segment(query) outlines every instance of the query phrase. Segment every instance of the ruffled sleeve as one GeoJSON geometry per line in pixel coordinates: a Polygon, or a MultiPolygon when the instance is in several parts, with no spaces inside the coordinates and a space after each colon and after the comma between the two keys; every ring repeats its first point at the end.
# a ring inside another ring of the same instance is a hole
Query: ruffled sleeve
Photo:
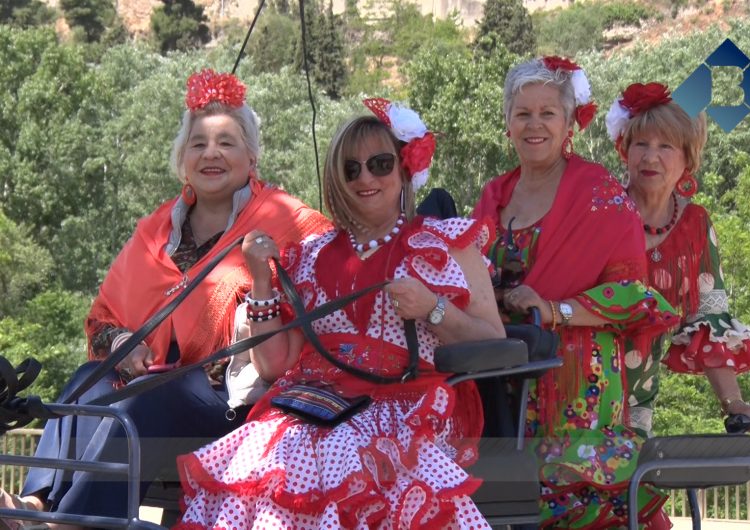
{"type": "MultiPolygon", "coordinates": [[[[314,284],[314,271],[310,264],[315,262],[315,258],[322,248],[334,238],[337,232],[333,230],[320,235],[311,235],[299,243],[291,243],[282,250],[280,263],[287,272],[303,302],[307,311],[314,308],[316,300],[316,292],[314,284]],[[313,259],[306,259],[311,255],[313,259]]],[[[286,324],[294,319],[295,313],[285,294],[282,294],[281,311],[282,322],[286,324]]],[[[273,281],[274,287],[283,293],[278,277],[274,275],[273,281]]]]}
{"type": "MultiPolygon", "coordinates": [[[[490,230],[485,223],[471,219],[457,218],[442,220],[427,218],[407,237],[408,254],[406,260],[406,266],[410,275],[419,279],[434,291],[447,297],[462,310],[468,305],[471,293],[460,265],[450,256],[450,249],[464,249],[473,246],[481,255],[481,250],[490,239],[490,230]]],[[[485,263],[489,269],[489,261],[483,257],[485,263]]]]}
{"type": "Polygon", "coordinates": [[[657,335],[664,332],[665,327],[676,326],[679,322],[679,317],[672,306],[656,291],[649,289],[639,281],[628,281],[624,280],[617,282],[607,282],[586,291],[575,297],[579,302],[591,312],[607,320],[615,327],[626,334],[634,332],[651,335],[657,335]]]}
{"type": "Polygon", "coordinates": [[[728,367],[739,373],[750,370],[750,329],[730,314],[727,294],[725,290],[716,232],[707,218],[708,237],[703,251],[708,259],[699,260],[702,264],[697,280],[691,279],[698,292],[698,308],[694,314],[688,315],[684,324],[671,339],[672,343],[663,361],[672,370],[677,372],[699,374],[703,373],[705,368],[715,368],[728,367]]]}

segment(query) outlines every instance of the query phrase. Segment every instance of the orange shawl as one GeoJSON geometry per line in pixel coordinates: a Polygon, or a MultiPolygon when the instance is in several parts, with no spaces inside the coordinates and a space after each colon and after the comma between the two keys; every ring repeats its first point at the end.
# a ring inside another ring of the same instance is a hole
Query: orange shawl
{"type": "MultiPolygon", "coordinates": [[[[165,250],[172,227],[171,212],[177,198],[164,203],[154,212],[138,222],[135,232],[114,261],[101,287],[86,321],[86,333],[91,339],[94,322],[106,322],[115,326],[136,330],[180,292],[178,288],[170,295],[164,294],[181,282],[185,275],[189,281],[220,251],[255,228],[270,235],[280,248],[314,234],[330,230],[330,222],[321,214],[279,189],[256,180],[251,180],[252,198],[239,214],[231,228],[224,233],[214,247],[184,274],[179,270],[165,250]]],[[[252,282],[239,246],[236,246],[165,320],[145,339],[155,355],[154,363],[164,363],[173,332],[180,349],[182,364],[194,363],[231,343],[234,312],[243,295],[249,290],[252,282]]]]}

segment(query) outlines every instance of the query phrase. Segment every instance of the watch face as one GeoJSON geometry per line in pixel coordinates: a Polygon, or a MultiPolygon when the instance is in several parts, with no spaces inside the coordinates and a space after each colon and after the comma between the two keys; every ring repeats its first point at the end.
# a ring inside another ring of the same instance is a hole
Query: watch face
{"type": "Polygon", "coordinates": [[[442,298],[438,298],[437,306],[430,312],[428,316],[428,320],[431,324],[436,325],[441,323],[444,317],[445,311],[445,303],[442,298]]]}
{"type": "Polygon", "coordinates": [[[560,303],[559,308],[560,306],[560,311],[561,313],[565,319],[569,319],[572,317],[573,313],[572,307],[570,304],[564,303],[560,303]]]}

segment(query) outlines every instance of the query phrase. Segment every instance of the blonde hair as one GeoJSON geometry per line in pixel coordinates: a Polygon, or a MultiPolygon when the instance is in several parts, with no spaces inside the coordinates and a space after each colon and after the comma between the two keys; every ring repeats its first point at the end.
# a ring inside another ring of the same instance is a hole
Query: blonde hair
{"type": "Polygon", "coordinates": [[[400,164],[400,149],[403,144],[393,134],[389,127],[373,116],[362,116],[348,120],[338,129],[329,146],[324,166],[323,189],[325,205],[337,228],[347,230],[369,228],[366,221],[357,216],[353,195],[349,189],[344,170],[346,160],[356,159],[358,147],[368,140],[376,140],[396,155],[396,164],[401,178],[406,218],[410,220],[415,216],[415,194],[400,164]]]}
{"type": "Polygon", "coordinates": [[[637,115],[630,119],[624,131],[620,148],[622,157],[627,159],[627,152],[634,138],[649,133],[654,133],[664,138],[670,143],[681,148],[685,157],[687,171],[693,175],[700,168],[702,152],[707,139],[706,122],[705,112],[701,112],[694,120],[675,102],[671,101],[665,104],[656,106],[637,115]]]}
{"type": "Polygon", "coordinates": [[[215,101],[208,104],[204,108],[194,112],[186,110],[183,115],[180,129],[173,143],[170,159],[170,168],[183,185],[186,181],[184,163],[185,151],[193,125],[197,119],[205,116],[226,115],[232,118],[239,125],[242,139],[251,158],[257,162],[260,155],[260,135],[259,128],[260,120],[252,109],[246,103],[239,107],[231,107],[215,101]]]}

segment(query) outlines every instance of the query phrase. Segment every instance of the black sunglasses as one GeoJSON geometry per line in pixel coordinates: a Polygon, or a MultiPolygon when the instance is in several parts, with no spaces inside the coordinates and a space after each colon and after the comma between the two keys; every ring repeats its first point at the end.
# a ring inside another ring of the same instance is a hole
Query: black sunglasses
{"type": "Polygon", "coordinates": [[[395,155],[391,153],[381,153],[371,157],[364,162],[353,160],[345,160],[344,165],[344,175],[347,182],[355,181],[361,173],[363,163],[372,175],[378,177],[383,177],[389,175],[393,170],[395,163],[395,155]]]}
{"type": "Polygon", "coordinates": [[[515,218],[511,218],[504,235],[495,242],[492,247],[490,253],[490,260],[495,266],[495,273],[492,279],[493,287],[497,289],[508,289],[516,287],[521,284],[526,273],[525,267],[523,263],[522,254],[515,242],[513,238],[512,224],[515,218]],[[497,259],[501,238],[503,241],[504,252],[500,264],[497,259]]]}

